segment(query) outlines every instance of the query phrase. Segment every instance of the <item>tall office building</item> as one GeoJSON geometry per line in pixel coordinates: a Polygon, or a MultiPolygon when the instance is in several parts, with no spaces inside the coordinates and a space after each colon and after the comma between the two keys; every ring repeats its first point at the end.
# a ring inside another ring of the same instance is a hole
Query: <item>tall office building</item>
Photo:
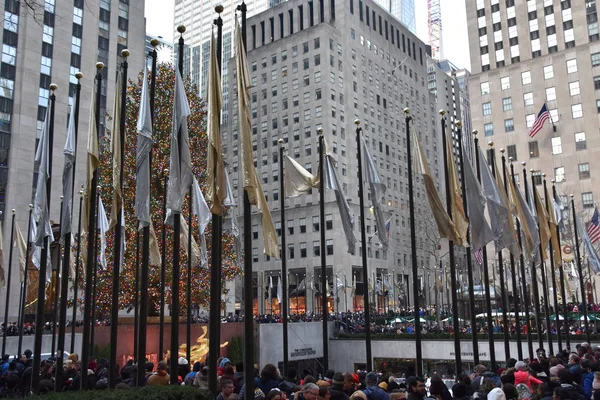
{"type": "MultiPolygon", "coordinates": [[[[145,29],[143,2],[130,2],[126,0],[85,0],[63,1],[48,0],[34,2],[40,6],[30,9],[23,1],[7,0],[0,5],[4,18],[2,62],[0,68],[0,208],[3,212],[4,249],[9,249],[11,209],[16,209],[16,221],[26,236],[29,206],[32,201],[35,172],[34,157],[50,95],[49,83],[57,83],[52,179],[50,218],[59,222],[60,200],[62,189],[63,149],[65,144],[67,120],[77,81],[75,75],[79,70],[83,73],[80,109],[79,137],[77,145],[76,188],[85,182],[86,151],[89,109],[97,60],[105,64],[102,94],[102,116],[110,109],[115,88],[115,73],[121,61],[120,50],[130,48],[129,66],[130,76],[143,70],[145,55],[144,45],[145,29]]],[[[10,316],[17,316],[19,287],[18,252],[14,254],[11,290],[10,316]]],[[[3,292],[0,296],[0,307],[4,310],[5,296],[3,292]]],[[[6,266],[9,251],[4,251],[6,266]]],[[[100,133],[104,134],[104,120],[100,133]]]]}
{"type": "MultiPolygon", "coordinates": [[[[292,0],[247,19],[248,60],[252,79],[251,104],[252,143],[255,162],[278,232],[282,230],[280,219],[280,184],[278,139],[283,139],[287,153],[312,173],[318,172],[318,143],[317,128],[321,127],[334,157],[344,193],[354,216],[354,234],[358,240],[355,255],[348,254],[342,223],[333,191],[325,192],[325,227],[319,223],[319,191],[286,200],[287,248],[281,249],[288,257],[291,312],[320,311],[321,252],[326,252],[329,288],[333,292],[339,283],[349,288],[338,292],[338,302],[331,296],[329,305],[332,310],[361,310],[364,295],[369,293],[378,310],[413,304],[406,140],[403,107],[410,107],[413,126],[424,146],[437,184],[444,185],[438,115],[434,96],[427,88],[427,60],[426,45],[372,0],[318,1],[292,0]],[[370,199],[367,189],[365,193],[367,243],[360,243],[357,150],[354,120],[359,118],[364,136],[383,182],[387,185],[383,210],[385,219],[391,218],[389,249],[384,251],[377,246],[374,217],[369,213],[370,199]],[[362,274],[361,245],[367,246],[369,274],[362,274]],[[320,246],[319,233],[324,228],[326,236],[325,249],[320,246]],[[356,291],[350,291],[355,281],[356,291]]],[[[265,294],[271,281],[277,287],[281,262],[262,255],[263,247],[259,216],[254,214],[252,220],[255,295],[257,311],[270,312],[271,303],[265,294]]],[[[415,172],[415,188],[416,216],[419,275],[429,266],[436,265],[430,257],[438,252],[438,241],[421,177],[415,172]]],[[[236,96],[230,97],[230,121],[222,128],[224,151],[232,169],[231,177],[235,195],[240,198],[241,191],[236,96]]],[[[228,90],[235,94],[235,80],[230,77],[228,90]]],[[[235,71],[234,60],[230,60],[229,71],[235,71]]],[[[278,312],[277,299],[273,298],[274,312],[278,312]]]]}
{"type": "Polygon", "coordinates": [[[397,19],[403,24],[414,34],[416,34],[416,16],[415,11],[414,0],[374,0],[378,5],[397,19]]]}
{"type": "MultiPolygon", "coordinates": [[[[221,16],[223,20],[223,29],[222,54],[223,60],[227,60],[233,56],[233,23],[236,12],[236,7],[242,2],[237,0],[215,1],[185,0],[176,0],[174,18],[174,50],[177,57],[179,47],[177,43],[181,35],[177,31],[177,27],[183,24],[186,28],[184,54],[184,74],[191,75],[192,82],[197,85],[200,95],[204,98],[207,86],[210,44],[210,33],[216,34],[216,26],[212,25],[217,16],[215,5],[222,5],[224,10],[221,16]]],[[[250,0],[245,2],[247,7],[247,17],[252,16],[268,8],[269,4],[268,0],[250,0]]],[[[224,107],[222,117],[223,121],[227,122],[229,114],[228,109],[228,102],[229,92],[223,91],[224,107]]],[[[222,73],[222,84],[225,89],[228,85],[228,64],[224,61],[222,73]]]]}
{"type": "Polygon", "coordinates": [[[467,1],[467,22],[473,75],[469,79],[473,128],[478,129],[484,141],[492,140],[497,148],[505,147],[508,156],[518,161],[517,170],[521,171],[521,162],[527,162],[527,170],[532,169],[536,186],[541,190],[542,174],[547,174],[548,181],[555,179],[557,191],[564,201],[570,200],[568,195],[573,193],[577,209],[584,210],[583,221],[588,221],[600,195],[600,162],[595,155],[600,144],[598,115],[600,111],[600,39],[595,0],[577,1],[566,0],[490,1],[467,1]],[[532,139],[528,134],[544,102],[550,112],[551,119],[532,139]]]}

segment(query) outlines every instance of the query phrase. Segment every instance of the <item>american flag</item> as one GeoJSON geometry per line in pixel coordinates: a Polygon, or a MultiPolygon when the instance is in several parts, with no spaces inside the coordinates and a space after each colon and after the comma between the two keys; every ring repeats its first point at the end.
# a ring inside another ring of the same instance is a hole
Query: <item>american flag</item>
{"type": "Polygon", "coordinates": [[[391,216],[385,223],[385,230],[387,238],[389,239],[390,235],[390,231],[392,218],[391,216]]]}
{"type": "Polygon", "coordinates": [[[592,218],[589,224],[587,229],[587,233],[592,243],[594,243],[600,240],[600,215],[598,211],[598,208],[595,208],[592,218]]]}
{"type": "Polygon", "coordinates": [[[476,262],[480,265],[484,264],[483,263],[483,252],[481,248],[474,252],[474,257],[476,262]]]}
{"type": "Polygon", "coordinates": [[[547,120],[551,117],[550,116],[546,103],[544,103],[537,116],[531,128],[529,133],[529,137],[533,138],[542,128],[546,120],[547,120]]]}

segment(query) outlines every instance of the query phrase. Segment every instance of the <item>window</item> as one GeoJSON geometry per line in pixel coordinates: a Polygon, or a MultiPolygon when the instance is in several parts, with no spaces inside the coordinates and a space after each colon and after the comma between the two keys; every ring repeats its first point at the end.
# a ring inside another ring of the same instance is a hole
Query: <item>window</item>
{"type": "Polygon", "coordinates": [[[547,66],[546,65],[543,69],[544,73],[544,78],[545,80],[550,79],[554,77],[553,70],[553,66],[551,65],[547,66]]]}
{"type": "Polygon", "coordinates": [[[588,179],[590,178],[590,174],[589,163],[580,163],[582,164],[578,164],[579,178],[580,179],[588,179]]]}
{"type": "Polygon", "coordinates": [[[516,145],[508,145],[507,148],[507,155],[509,159],[515,160],[519,159],[517,157],[516,145]]]}
{"type": "Polygon", "coordinates": [[[586,192],[582,193],[582,198],[583,208],[593,208],[594,206],[593,193],[591,192],[586,192]]]}
{"type": "Polygon", "coordinates": [[[484,116],[491,115],[491,103],[489,102],[485,102],[487,103],[483,103],[482,107],[484,116]]]}
{"type": "Polygon", "coordinates": [[[491,123],[487,123],[485,124],[484,125],[484,133],[486,137],[488,136],[492,136],[493,134],[493,126],[491,123]]]}
{"type": "Polygon", "coordinates": [[[330,230],[333,229],[333,223],[332,214],[327,214],[326,217],[326,230],[330,230]]]}
{"type": "Polygon", "coordinates": [[[573,119],[580,118],[583,116],[582,106],[581,102],[580,104],[575,104],[571,106],[572,110],[572,117],[573,119]]]}
{"type": "Polygon", "coordinates": [[[556,155],[557,154],[561,154],[562,152],[562,144],[561,137],[555,137],[551,139],[552,149],[552,154],[556,155]]]}
{"type": "Polygon", "coordinates": [[[587,149],[586,139],[585,132],[578,132],[580,133],[575,133],[575,138],[576,150],[583,150],[587,149]]]}
{"type": "Polygon", "coordinates": [[[567,72],[570,73],[568,74],[577,72],[578,68],[577,67],[577,59],[571,59],[566,61],[567,67],[567,72]]]}
{"type": "MultiPolygon", "coordinates": [[[[522,83],[523,85],[530,84],[531,84],[531,73],[530,71],[526,71],[521,73],[522,83]]],[[[600,63],[600,53],[598,53],[599,55],[599,65],[600,63]]]]}
{"type": "Polygon", "coordinates": [[[555,182],[562,182],[565,178],[565,171],[564,167],[555,167],[554,170],[554,176],[555,182]]]}
{"type": "Polygon", "coordinates": [[[513,132],[514,130],[514,120],[512,119],[506,119],[504,120],[505,132],[513,132]]]}
{"type": "Polygon", "coordinates": [[[510,77],[506,76],[507,77],[502,77],[500,81],[501,83],[501,90],[506,90],[510,89],[510,77]]]}
{"type": "Polygon", "coordinates": [[[333,239],[327,239],[326,242],[326,254],[329,255],[333,255],[334,250],[333,247],[333,239]]]}
{"type": "Polygon", "coordinates": [[[536,141],[531,141],[533,142],[529,142],[529,152],[530,158],[538,158],[539,156],[539,149],[538,142],[536,141]]]}
{"type": "Polygon", "coordinates": [[[531,176],[534,184],[537,185],[541,185],[543,182],[542,177],[543,179],[542,172],[539,170],[535,170],[531,172],[531,176]]]}
{"type": "Polygon", "coordinates": [[[592,66],[596,66],[600,65],[600,51],[599,53],[595,53],[591,54],[591,62],[592,66]]]}
{"type": "Polygon", "coordinates": [[[502,98],[503,107],[503,111],[508,111],[512,110],[512,97],[502,98]]]}
{"type": "Polygon", "coordinates": [[[527,92],[529,93],[524,93],[523,97],[524,99],[524,105],[527,106],[532,106],[533,104],[533,93],[531,92],[527,92]]]}
{"type": "Polygon", "coordinates": [[[300,233],[306,233],[306,222],[305,218],[300,218],[299,221],[300,233]]]}
{"type": "Polygon", "coordinates": [[[318,241],[313,241],[313,256],[320,256],[320,242],[318,241]]]}
{"type": "Polygon", "coordinates": [[[318,232],[320,227],[319,224],[319,216],[313,216],[312,218],[313,232],[318,232]]]}
{"type": "Polygon", "coordinates": [[[300,245],[300,257],[302,258],[306,258],[307,254],[306,247],[306,242],[301,242],[300,245]]]}
{"type": "Polygon", "coordinates": [[[259,258],[258,257],[258,248],[253,248],[252,251],[253,262],[258,262],[259,258]]]}
{"type": "Polygon", "coordinates": [[[548,87],[550,88],[546,88],[546,99],[547,101],[551,101],[556,100],[556,94],[555,87],[548,87]]]}
{"type": "Polygon", "coordinates": [[[580,92],[579,81],[569,82],[569,92],[571,96],[575,96],[580,94],[580,92]]]}
{"type": "Polygon", "coordinates": [[[481,90],[481,95],[485,95],[490,93],[490,86],[489,81],[485,81],[487,82],[483,82],[480,84],[481,90]]]}

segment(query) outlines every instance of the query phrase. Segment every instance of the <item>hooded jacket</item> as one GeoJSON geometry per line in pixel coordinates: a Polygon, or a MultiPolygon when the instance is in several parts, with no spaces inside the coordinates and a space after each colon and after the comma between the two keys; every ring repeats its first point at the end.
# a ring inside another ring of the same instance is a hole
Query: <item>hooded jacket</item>
{"type": "Polygon", "coordinates": [[[542,381],[532,376],[526,371],[517,371],[514,373],[515,381],[514,385],[516,386],[519,384],[523,384],[527,385],[531,392],[532,390],[533,392],[532,384],[534,384],[539,385],[543,383],[542,381]]]}
{"type": "Polygon", "coordinates": [[[372,386],[367,386],[363,391],[367,397],[368,400],[389,400],[389,395],[383,390],[378,386],[374,385],[372,386]]]}

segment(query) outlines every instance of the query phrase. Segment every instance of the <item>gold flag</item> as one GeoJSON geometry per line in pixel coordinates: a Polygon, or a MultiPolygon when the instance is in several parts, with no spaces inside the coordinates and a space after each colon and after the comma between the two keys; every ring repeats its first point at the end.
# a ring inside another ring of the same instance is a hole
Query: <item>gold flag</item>
{"type": "Polygon", "coordinates": [[[448,240],[456,241],[459,236],[453,223],[448,214],[437,190],[427,162],[425,154],[422,148],[418,137],[415,130],[413,130],[413,136],[416,148],[416,165],[418,170],[422,175],[424,182],[428,200],[439,231],[440,237],[450,239],[448,240]]]}
{"type": "Polygon", "coordinates": [[[249,91],[251,83],[245,51],[243,44],[239,22],[236,21],[235,27],[236,49],[236,71],[238,102],[238,111],[239,133],[241,139],[242,159],[242,179],[244,188],[248,194],[250,204],[256,205],[259,211],[262,215],[261,221],[264,238],[264,253],[272,257],[279,258],[279,247],[275,229],[262,187],[259,181],[254,167],[251,140],[251,129],[249,91]]]}
{"type": "Polygon", "coordinates": [[[27,247],[26,242],[18,224],[15,224],[15,233],[16,239],[15,237],[16,245],[19,250],[20,276],[20,282],[23,283],[25,274],[25,267],[27,256],[27,247]]]}
{"type": "Polygon", "coordinates": [[[554,255],[554,268],[560,268],[562,265],[562,258],[561,251],[559,243],[558,230],[558,224],[556,220],[555,215],[554,205],[549,195],[546,201],[549,211],[547,215],[550,232],[552,250],[554,255]]]}
{"type": "MultiPolygon", "coordinates": [[[[188,250],[188,235],[189,229],[187,219],[182,216],[180,218],[181,231],[180,232],[180,240],[182,244],[184,243],[186,244],[182,246],[187,254],[188,250]]],[[[191,256],[192,266],[197,266],[200,262],[200,257],[201,253],[198,245],[193,236],[192,235],[191,242],[191,248],[192,252],[191,256]]]]}
{"type": "Polygon", "coordinates": [[[550,241],[550,237],[551,235],[548,222],[549,220],[548,216],[546,212],[546,208],[542,202],[538,192],[537,188],[533,187],[533,192],[538,219],[539,233],[540,233],[542,260],[546,260],[548,258],[547,251],[547,247],[550,241]]]}
{"type": "Polygon", "coordinates": [[[116,87],[113,108],[113,115],[111,135],[112,169],[112,185],[113,191],[111,212],[109,229],[113,229],[117,225],[117,221],[121,211],[122,203],[121,180],[121,165],[122,163],[120,125],[121,113],[121,96],[122,76],[119,70],[117,71],[116,87]]]}
{"type": "Polygon", "coordinates": [[[460,186],[458,180],[452,145],[452,136],[447,134],[446,141],[446,147],[448,166],[447,165],[448,170],[451,202],[452,221],[455,227],[456,238],[455,243],[464,247],[468,247],[467,234],[469,224],[466,216],[462,199],[462,191],[460,186]]]}
{"type": "Polygon", "coordinates": [[[222,215],[223,212],[222,205],[223,200],[227,197],[227,187],[220,131],[220,116],[223,105],[220,74],[218,62],[216,54],[216,47],[213,34],[211,32],[210,47],[210,67],[208,81],[208,88],[206,98],[208,102],[208,122],[207,131],[209,144],[207,158],[207,184],[206,188],[207,196],[211,204],[211,212],[217,215],[222,215]]]}
{"type": "Polygon", "coordinates": [[[150,247],[149,256],[150,265],[156,266],[160,266],[162,261],[159,247],[158,242],[155,231],[153,227],[152,221],[149,225],[150,229],[150,244],[149,242],[150,247]]]}

